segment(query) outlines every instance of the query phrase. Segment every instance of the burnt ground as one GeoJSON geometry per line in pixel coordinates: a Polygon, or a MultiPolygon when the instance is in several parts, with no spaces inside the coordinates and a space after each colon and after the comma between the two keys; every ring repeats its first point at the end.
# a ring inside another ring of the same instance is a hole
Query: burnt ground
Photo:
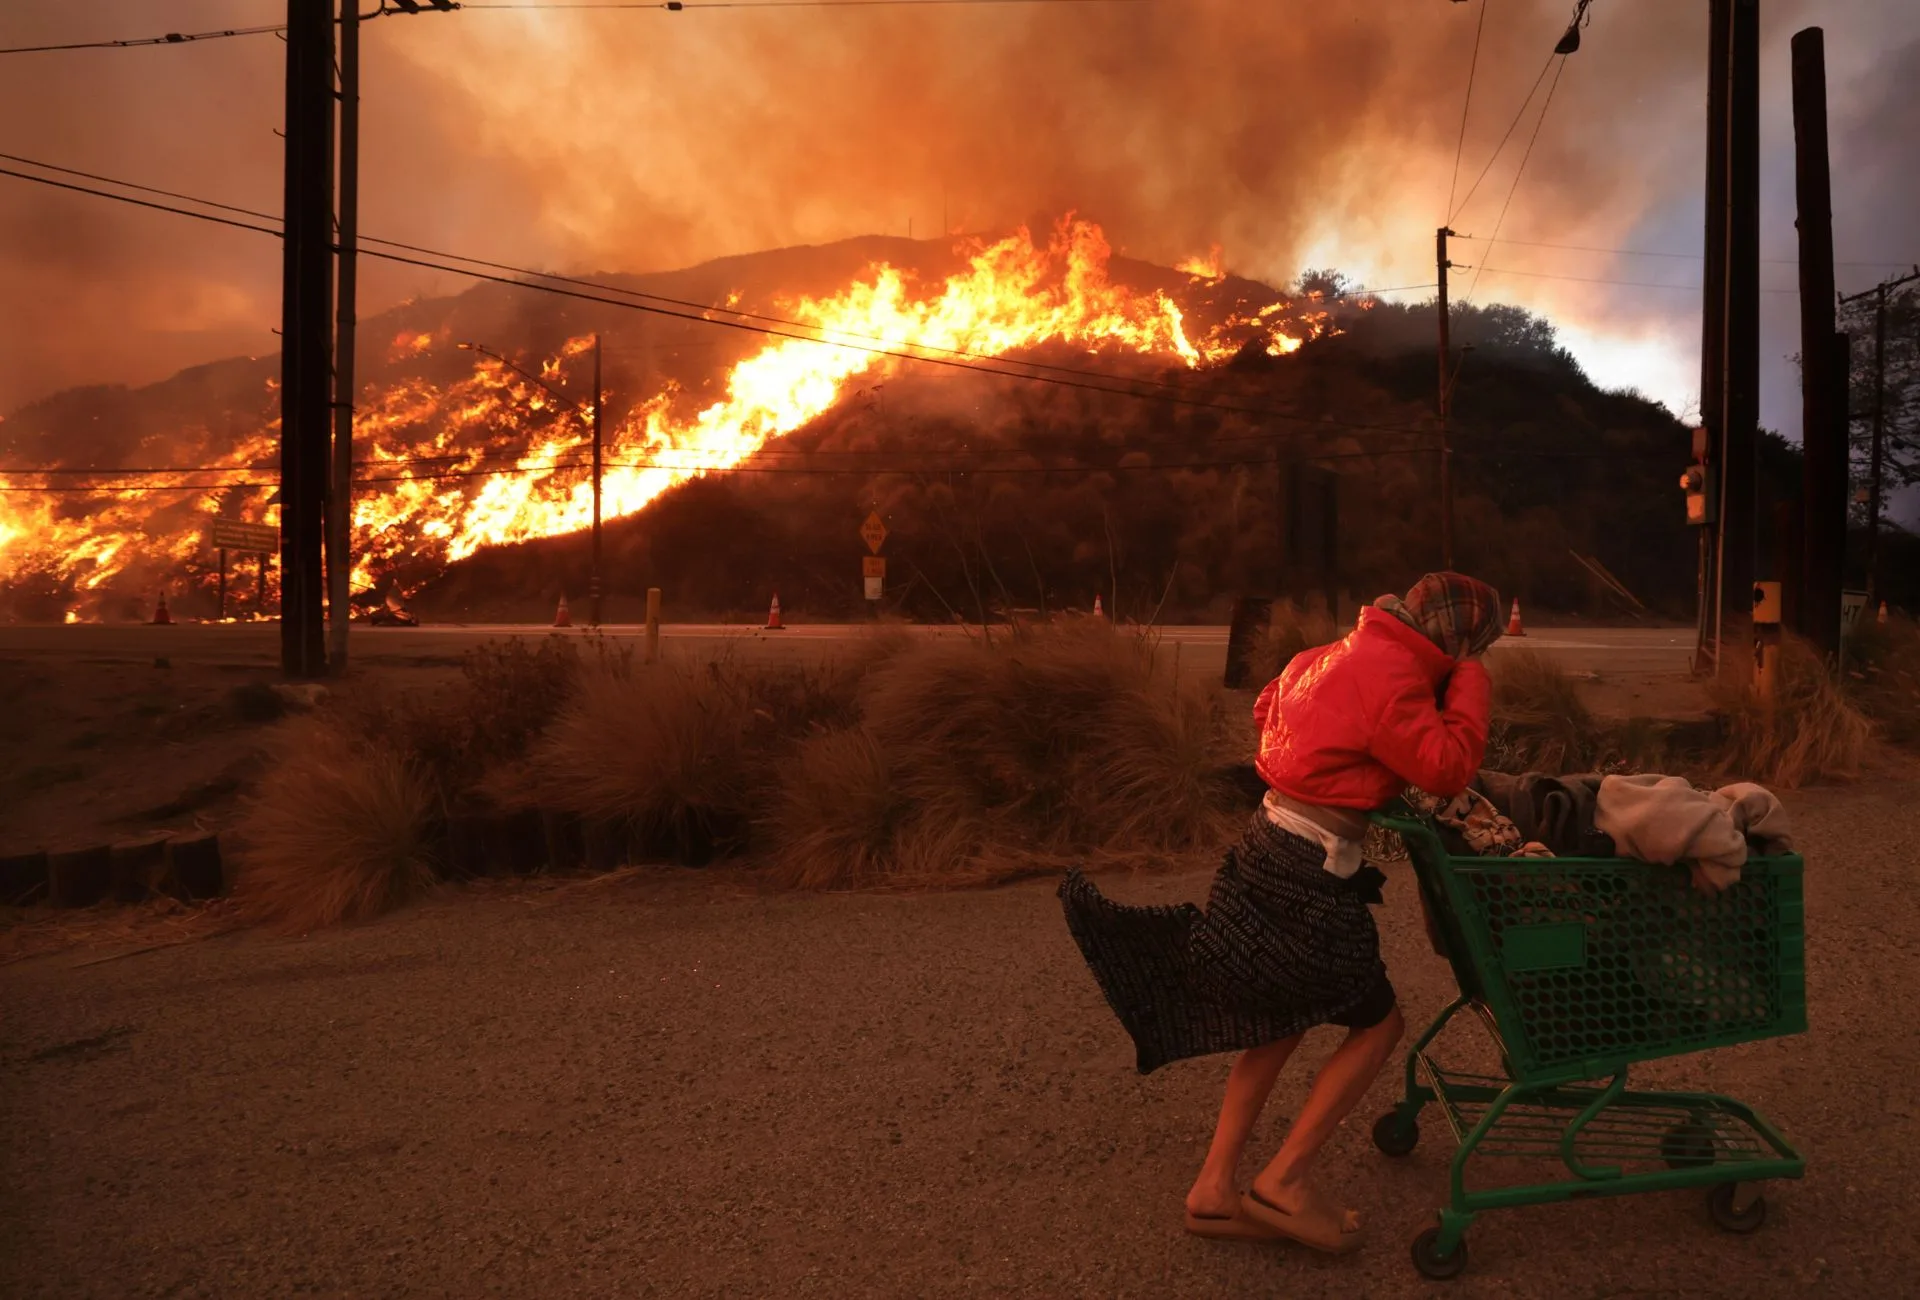
{"type": "MultiPolygon", "coordinates": [[[[1206,1145],[1225,1060],[1181,1063],[1144,1079],[1063,929],[1049,881],[943,896],[766,895],[740,874],[679,872],[451,895],[366,926],[289,939],[247,932],[131,955],[81,949],[0,967],[0,1290],[5,1295],[1023,1296],[1422,1295],[1404,1248],[1443,1195],[1448,1138],[1431,1112],[1420,1150],[1400,1164],[1374,1153],[1365,1131],[1394,1086],[1384,1080],[1330,1148],[1326,1178],[1371,1217],[1377,1236],[1356,1259],[1326,1262],[1280,1246],[1203,1243],[1182,1234],[1178,1203],[1206,1145]]],[[[1912,1152],[1920,1141],[1920,1052],[1905,987],[1920,951],[1913,877],[1920,783],[1888,777],[1790,797],[1808,859],[1810,1033],[1654,1066],[1646,1078],[1722,1090],[1762,1108],[1810,1155],[1808,1177],[1772,1191],[1772,1220],[1755,1237],[1731,1238],[1709,1225],[1699,1193],[1597,1200],[1483,1216],[1470,1235],[1474,1269],[1453,1288],[1459,1296],[1892,1295],[1909,1293],[1920,1254],[1912,1224],[1912,1152]]],[[[1381,918],[1389,962],[1412,1020],[1430,1016],[1452,992],[1446,968],[1427,950],[1407,880],[1396,871],[1381,918]]],[[[1199,896],[1205,873],[1109,880],[1112,891],[1134,901],[1199,896]]],[[[1263,1157],[1302,1092],[1306,1062],[1295,1063],[1255,1141],[1263,1157]]],[[[1331,1044],[1325,1032],[1302,1052],[1316,1061],[1331,1044]]]]}

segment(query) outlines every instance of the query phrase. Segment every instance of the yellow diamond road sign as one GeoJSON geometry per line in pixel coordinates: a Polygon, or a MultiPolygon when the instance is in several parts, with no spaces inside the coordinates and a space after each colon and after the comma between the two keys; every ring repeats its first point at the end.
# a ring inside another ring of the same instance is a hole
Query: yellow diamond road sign
{"type": "Polygon", "coordinates": [[[878,554],[887,536],[887,530],[876,512],[871,512],[861,527],[859,534],[871,552],[878,554]]]}

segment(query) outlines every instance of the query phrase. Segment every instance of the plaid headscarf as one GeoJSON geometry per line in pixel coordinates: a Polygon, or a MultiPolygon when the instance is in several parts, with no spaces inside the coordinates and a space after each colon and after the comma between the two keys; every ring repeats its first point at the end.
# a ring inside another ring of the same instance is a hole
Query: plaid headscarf
{"type": "Polygon", "coordinates": [[[1419,631],[1455,660],[1481,654],[1502,634],[1499,593],[1487,583],[1458,573],[1446,572],[1425,575],[1403,598],[1389,595],[1379,598],[1374,605],[1419,631]]]}

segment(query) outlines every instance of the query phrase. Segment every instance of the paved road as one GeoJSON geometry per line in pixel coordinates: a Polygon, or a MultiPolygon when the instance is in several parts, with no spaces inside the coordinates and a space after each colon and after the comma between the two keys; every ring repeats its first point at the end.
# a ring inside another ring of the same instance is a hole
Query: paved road
{"type": "MultiPolygon", "coordinates": [[[[734,877],[691,873],[441,900],[368,926],[280,940],[249,933],[105,962],[85,952],[0,967],[0,1294],[11,1296],[727,1296],[1337,1297],[1904,1296],[1920,1274],[1911,1166],[1920,1142],[1920,1047],[1902,990],[1920,954],[1911,847],[1920,834],[1915,785],[1883,783],[1792,798],[1807,855],[1810,1033],[1653,1067],[1646,1079],[1721,1089],[1759,1106],[1811,1155],[1808,1178],[1773,1190],[1771,1222],[1749,1239],[1713,1230],[1698,1193],[1597,1200],[1485,1216],[1472,1231],[1473,1272],[1447,1293],[1416,1285],[1403,1250],[1444,1192],[1448,1135],[1437,1121],[1405,1163],[1373,1153],[1364,1128],[1389,1100],[1383,1084],[1331,1146],[1327,1176],[1378,1228],[1359,1258],[1325,1261],[1277,1246],[1203,1243],[1182,1234],[1178,1203],[1204,1150],[1225,1062],[1184,1062],[1144,1078],[1065,933],[1047,881],[976,893],[908,897],[760,895],[734,877]]],[[[1406,879],[1396,871],[1380,916],[1388,961],[1411,1018],[1429,1017],[1452,992],[1446,968],[1426,950],[1406,879]]],[[[1110,881],[1111,892],[1137,902],[1199,896],[1206,875],[1110,881]]],[[[1298,1067],[1283,1079],[1257,1142],[1262,1159],[1303,1091],[1298,1067]]]]}
{"type": "MultiPolygon", "coordinates": [[[[278,660],[278,623],[222,625],[182,624],[165,627],[138,625],[0,626],[0,655],[58,656],[91,659],[145,661],[159,654],[208,662],[271,664],[278,660]]],[[[1694,644],[1690,629],[1583,628],[1537,631],[1524,638],[1496,642],[1496,654],[1524,649],[1546,654],[1573,670],[1644,677],[1684,673],[1694,644]]],[[[554,629],[522,625],[482,624],[409,628],[355,628],[351,636],[350,655],[369,663],[401,663],[454,657],[479,644],[504,637],[549,635],[554,629]]],[[[689,653],[706,653],[725,647],[756,653],[774,651],[824,654],[870,633],[865,625],[793,624],[778,632],[751,626],[715,624],[670,624],[662,627],[663,640],[689,653]]],[[[1218,676],[1224,669],[1228,629],[1218,626],[1174,626],[1160,629],[1160,637],[1181,647],[1183,672],[1218,676]]],[[[910,629],[919,636],[958,636],[964,632],[955,626],[918,625],[910,629]]],[[[644,628],[622,625],[603,628],[603,634],[618,641],[642,637],[644,628]]]]}

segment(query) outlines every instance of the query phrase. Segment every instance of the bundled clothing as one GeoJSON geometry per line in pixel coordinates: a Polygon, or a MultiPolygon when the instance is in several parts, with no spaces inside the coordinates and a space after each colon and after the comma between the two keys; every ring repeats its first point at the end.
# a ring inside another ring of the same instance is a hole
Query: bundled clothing
{"type": "Polygon", "coordinates": [[[1525,774],[1517,776],[1483,770],[1465,792],[1451,800],[1410,792],[1409,800],[1420,813],[1433,817],[1450,852],[1488,856],[1623,857],[1664,864],[1698,862],[1707,881],[1719,890],[1736,883],[1752,849],[1768,855],[1792,851],[1793,841],[1785,809],[1772,793],[1757,785],[1742,782],[1710,792],[1696,788],[1683,777],[1652,774],[1618,776],[1525,774]]]}
{"type": "Polygon", "coordinates": [[[1745,783],[1730,785],[1713,792],[1698,791],[1684,777],[1649,775],[1605,777],[1596,794],[1595,828],[1610,836],[1622,855],[1655,863],[1697,862],[1708,881],[1721,890],[1737,882],[1750,853],[1750,839],[1767,855],[1792,851],[1793,843],[1785,811],[1778,798],[1761,786],[1745,783]]]}
{"type": "Polygon", "coordinates": [[[1059,888],[1067,924],[1110,1005],[1134,1041],[1140,1072],[1192,1056],[1259,1047],[1324,1023],[1365,1029],[1381,1022],[1396,1006],[1368,905],[1380,903],[1384,875],[1362,860],[1367,811],[1382,806],[1412,784],[1451,795],[1467,787],[1483,757],[1490,709],[1490,682],[1483,667],[1458,657],[1480,651],[1499,633],[1497,592],[1459,574],[1428,575],[1405,599],[1384,597],[1342,641],[1299,654],[1260,695],[1254,709],[1260,737],[1256,769],[1270,790],[1261,809],[1214,877],[1205,911],[1192,905],[1141,907],[1113,903],[1076,869],[1059,888]]]}
{"type": "Polygon", "coordinates": [[[1554,776],[1536,772],[1515,776],[1483,770],[1474,784],[1511,820],[1522,838],[1542,844],[1554,857],[1617,857],[1614,841],[1595,826],[1597,795],[1602,779],[1599,775],[1554,776]]]}

